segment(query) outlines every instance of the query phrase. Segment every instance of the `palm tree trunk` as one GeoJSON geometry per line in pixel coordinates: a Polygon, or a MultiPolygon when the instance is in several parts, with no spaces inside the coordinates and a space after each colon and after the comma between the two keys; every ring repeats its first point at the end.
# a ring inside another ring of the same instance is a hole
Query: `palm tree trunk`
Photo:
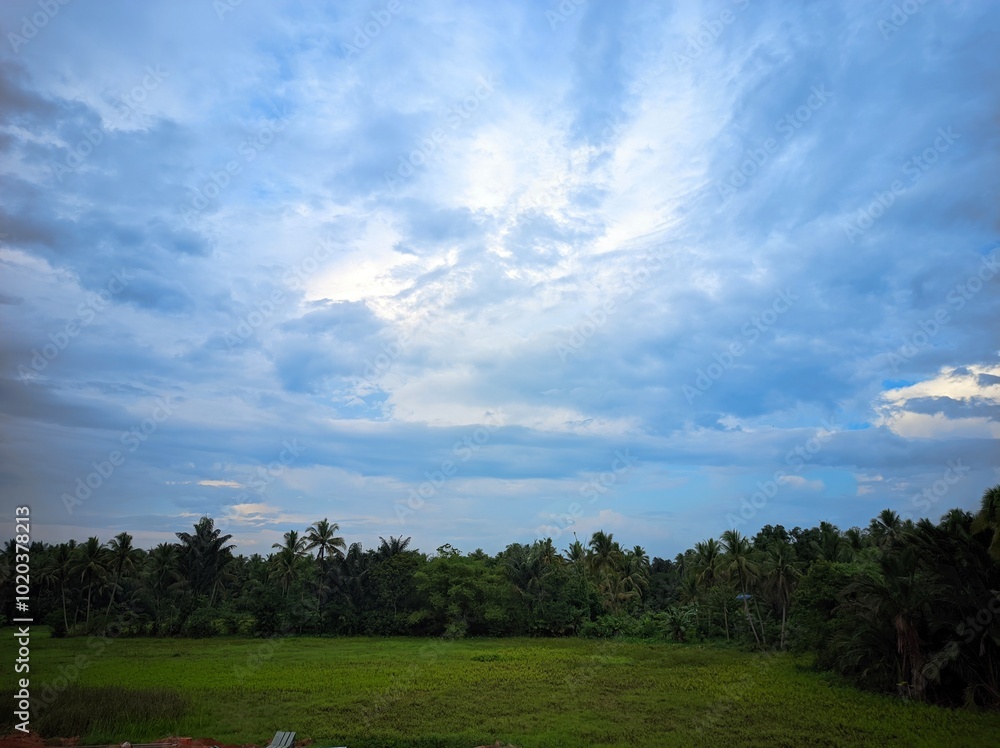
{"type": "Polygon", "coordinates": [[[727,642],[730,640],[728,625],[727,605],[725,600],[723,597],[723,605],[722,605],[724,617],[724,623],[727,642]]]}
{"type": "Polygon", "coordinates": [[[750,614],[748,605],[744,597],[743,604],[744,610],[746,618],[751,627],[752,632],[755,638],[755,640],[759,647],[761,643],[760,638],[757,633],[751,614],[750,614]]]}
{"type": "Polygon", "coordinates": [[[110,615],[110,611],[114,601],[115,594],[120,576],[120,572],[116,573],[114,582],[111,589],[111,593],[110,597],[109,604],[106,611],[106,617],[110,615]]]}
{"type": "Polygon", "coordinates": [[[61,580],[60,584],[61,590],[62,607],[63,611],[64,623],[65,628],[68,632],[69,629],[66,606],[65,589],[65,584],[61,580]]]}
{"type": "Polygon", "coordinates": [[[782,619],[780,639],[780,649],[784,650],[785,646],[786,615],[787,608],[784,602],[782,604],[782,619]]]}
{"type": "Polygon", "coordinates": [[[741,579],[741,585],[743,600],[742,600],[746,618],[751,627],[752,632],[755,638],[757,645],[760,646],[761,642],[754,625],[752,617],[749,611],[747,600],[747,596],[745,580],[741,579]]]}
{"type": "Polygon", "coordinates": [[[762,619],[759,606],[758,596],[754,595],[755,606],[760,624],[760,630],[761,637],[763,641],[763,645],[766,646],[766,637],[764,629],[764,625],[762,619]]]}

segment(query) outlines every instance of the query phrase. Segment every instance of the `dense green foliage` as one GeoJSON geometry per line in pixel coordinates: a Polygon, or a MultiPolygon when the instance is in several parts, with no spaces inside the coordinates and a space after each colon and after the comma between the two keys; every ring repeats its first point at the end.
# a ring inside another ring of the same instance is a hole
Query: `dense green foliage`
{"type": "MultiPolygon", "coordinates": [[[[32,650],[33,694],[39,701],[35,721],[78,727],[82,745],[150,741],[173,735],[209,737],[218,742],[265,744],[277,729],[292,729],[318,746],[349,745],[353,748],[384,746],[468,748],[500,742],[526,748],[557,748],[561,746],[761,746],[989,746],[1000,730],[1000,713],[947,709],[861,692],[799,665],[790,653],[749,652],[718,646],[561,638],[337,638],[289,637],[262,640],[231,638],[210,640],[109,638],[100,653],[86,637],[36,639],[32,650]],[[71,672],[78,662],[72,690],[58,692],[59,673],[71,672]]],[[[14,673],[0,672],[0,697],[9,703],[14,673]]],[[[0,659],[9,662],[14,650],[13,636],[0,638],[0,659]]]]}
{"type": "MultiPolygon", "coordinates": [[[[686,642],[721,640],[762,650],[785,649],[813,653],[819,667],[835,671],[863,687],[918,700],[993,707],[1000,705],[1000,494],[999,485],[985,491],[978,515],[952,509],[938,523],[903,521],[888,509],[866,527],[842,531],[826,522],[808,530],[766,526],[751,539],[732,529],[669,560],[650,558],[642,547],[626,548],[604,531],[559,551],[550,539],[511,545],[494,557],[479,550],[465,554],[446,544],[429,556],[409,547],[409,538],[383,538],[377,550],[346,544],[335,524],[321,520],[301,534],[291,529],[268,557],[240,555],[209,518],[202,518],[192,530],[149,551],[135,549],[127,532],[105,544],[93,536],[82,544],[32,545],[33,574],[37,584],[31,609],[53,627],[53,635],[211,636],[340,635],[458,637],[544,636],[625,637],[686,642]]],[[[11,616],[13,542],[0,559],[0,612],[11,616]]]]}

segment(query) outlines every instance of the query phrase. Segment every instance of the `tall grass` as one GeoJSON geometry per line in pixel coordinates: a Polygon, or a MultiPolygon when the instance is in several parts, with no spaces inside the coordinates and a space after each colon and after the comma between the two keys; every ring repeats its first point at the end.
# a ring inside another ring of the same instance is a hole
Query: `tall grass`
{"type": "MultiPolygon", "coordinates": [[[[84,736],[87,742],[98,743],[120,742],[126,736],[173,733],[186,713],[187,705],[185,698],[177,691],[161,688],[144,689],[114,686],[85,686],[73,684],[62,690],[50,704],[42,706],[32,715],[31,728],[45,736],[84,736]]],[[[0,730],[9,730],[14,727],[8,711],[0,720],[0,730]]],[[[0,697],[4,703],[12,703],[13,692],[5,688],[0,697]]]]}

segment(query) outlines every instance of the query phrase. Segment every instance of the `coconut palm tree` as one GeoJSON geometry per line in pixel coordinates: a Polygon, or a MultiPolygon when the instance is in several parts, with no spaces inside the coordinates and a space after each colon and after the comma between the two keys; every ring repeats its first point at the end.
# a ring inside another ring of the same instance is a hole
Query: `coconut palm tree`
{"type": "Polygon", "coordinates": [[[49,587],[59,587],[65,630],[69,630],[65,587],[73,572],[74,559],[70,545],[66,543],[60,543],[52,548],[41,571],[41,581],[49,587]]]}
{"type": "Polygon", "coordinates": [[[388,541],[384,538],[379,536],[380,546],[377,553],[381,560],[385,560],[404,552],[408,549],[412,538],[410,537],[403,538],[402,536],[397,537],[391,536],[388,541]]]}
{"type": "Polygon", "coordinates": [[[537,562],[542,573],[556,566],[560,566],[565,560],[559,553],[555,547],[551,537],[541,540],[536,541],[532,548],[532,556],[537,562]]]}
{"type": "Polygon", "coordinates": [[[695,544],[696,561],[694,566],[697,581],[707,589],[711,587],[722,572],[723,554],[720,544],[713,537],[705,541],[700,541],[695,544]]]}
{"type": "Polygon", "coordinates": [[[925,519],[917,523],[916,531],[906,539],[914,546],[923,584],[935,591],[925,627],[927,659],[922,672],[929,685],[948,688],[960,684],[964,701],[990,707],[1000,706],[1000,615],[983,616],[983,611],[996,611],[1000,586],[1000,566],[991,555],[985,537],[969,534],[973,516],[968,512],[953,510],[944,516],[938,526],[925,519]]]}
{"type": "Polygon", "coordinates": [[[602,531],[598,531],[593,534],[589,543],[590,554],[589,559],[592,570],[599,576],[607,569],[614,565],[618,552],[618,545],[613,539],[613,534],[602,531]]]}
{"type": "Polygon", "coordinates": [[[126,532],[122,532],[109,541],[108,546],[109,569],[113,572],[114,578],[111,587],[111,593],[105,616],[109,616],[121,579],[134,572],[136,568],[135,564],[138,556],[136,549],[132,546],[132,536],[126,532]]]}
{"type": "Polygon", "coordinates": [[[856,527],[852,527],[844,532],[844,539],[851,550],[855,557],[866,545],[866,536],[860,528],[856,527]]]}
{"type": "Polygon", "coordinates": [[[851,551],[850,546],[837,527],[823,520],[819,525],[820,536],[818,541],[812,541],[812,546],[816,550],[818,558],[833,562],[845,561],[850,559],[851,551]]]}
{"type": "Polygon", "coordinates": [[[899,515],[894,511],[890,509],[884,509],[875,519],[871,520],[869,527],[869,533],[879,547],[884,548],[891,546],[899,537],[902,533],[903,525],[899,515]]]}
{"type": "Polygon", "coordinates": [[[635,550],[627,552],[622,555],[617,587],[618,591],[616,597],[619,602],[624,602],[629,600],[641,598],[649,586],[649,564],[648,557],[640,546],[636,546],[635,550]]]}
{"type": "Polygon", "coordinates": [[[574,536],[574,540],[565,551],[565,557],[574,567],[584,571],[587,558],[587,552],[586,548],[581,541],[574,536]]]}
{"type": "Polygon", "coordinates": [[[188,581],[192,592],[196,595],[209,596],[209,606],[213,604],[218,588],[217,582],[225,567],[231,562],[233,545],[226,545],[233,536],[221,534],[221,530],[215,528],[213,519],[203,516],[194,527],[194,533],[175,533],[181,542],[180,560],[182,570],[188,581]]]}
{"type": "Polygon", "coordinates": [[[305,539],[307,543],[306,550],[317,549],[317,558],[321,567],[325,571],[324,561],[331,557],[343,558],[346,545],[344,538],[336,535],[339,530],[338,523],[331,523],[325,518],[307,528],[305,539]]]}
{"type": "MultiPolygon", "coordinates": [[[[336,590],[344,604],[344,608],[349,615],[353,615],[362,608],[365,591],[364,585],[370,566],[361,544],[356,542],[350,545],[343,558],[336,560],[332,566],[329,577],[332,587],[336,590]]],[[[349,630],[354,631],[352,626],[349,630]]]]}
{"type": "Polygon", "coordinates": [[[1000,483],[984,491],[981,501],[981,507],[975,518],[971,528],[972,533],[984,532],[988,530],[992,532],[989,543],[989,553],[995,559],[1000,561],[1000,483]]]}
{"type": "Polygon", "coordinates": [[[153,596],[155,618],[158,626],[161,619],[161,611],[163,599],[170,591],[176,589],[176,585],[182,578],[180,567],[180,549],[178,545],[171,543],[159,543],[146,557],[143,571],[147,587],[152,592],[153,596]]]}
{"type": "Polygon", "coordinates": [[[781,607],[781,630],[779,644],[780,649],[785,649],[785,638],[787,614],[795,584],[802,574],[795,564],[795,551],[788,543],[775,543],[767,548],[764,573],[768,584],[781,607]]]}
{"type": "Polygon", "coordinates": [[[319,623],[321,630],[323,626],[323,602],[324,594],[330,591],[329,578],[329,564],[332,559],[343,559],[346,544],[344,538],[337,535],[339,528],[338,523],[330,523],[326,517],[307,528],[305,537],[307,550],[317,549],[317,562],[319,569],[316,586],[316,603],[319,616],[319,623]]]}
{"type": "MultiPolygon", "coordinates": [[[[694,574],[698,584],[702,586],[706,592],[711,590],[724,573],[722,548],[713,537],[705,541],[700,541],[695,544],[695,553],[694,574]]],[[[723,597],[722,606],[724,617],[724,623],[727,639],[729,638],[727,601],[723,597]]],[[[711,631],[711,614],[710,611],[708,625],[711,631]]]]}
{"type": "Polygon", "coordinates": [[[639,566],[643,571],[644,573],[648,574],[650,570],[650,558],[648,554],[642,546],[636,544],[631,551],[631,555],[635,557],[639,566]]]}
{"type": "Polygon", "coordinates": [[[102,584],[107,574],[107,558],[105,545],[95,536],[91,536],[83,545],[79,546],[77,560],[74,572],[87,587],[87,603],[85,625],[89,628],[91,605],[94,586],[102,584]]]}
{"type": "Polygon", "coordinates": [[[898,680],[905,682],[908,694],[922,700],[926,683],[923,668],[926,656],[920,632],[931,613],[931,605],[941,591],[941,587],[927,577],[918,575],[919,552],[914,545],[905,545],[894,552],[880,554],[878,569],[863,571],[856,581],[849,585],[846,592],[856,596],[851,606],[863,617],[875,623],[890,626],[895,636],[898,680]]]}
{"type": "Polygon", "coordinates": [[[757,567],[750,558],[750,541],[737,530],[731,529],[724,532],[721,537],[722,546],[727,558],[728,564],[727,569],[736,576],[742,593],[741,597],[745,615],[758,646],[762,643],[762,636],[758,634],[748,607],[749,594],[747,585],[758,577],[759,571],[757,567]]]}
{"type": "Polygon", "coordinates": [[[273,556],[271,560],[273,570],[271,578],[277,578],[281,583],[283,595],[287,595],[290,586],[299,577],[300,562],[307,554],[307,542],[305,538],[300,538],[297,531],[293,530],[284,533],[284,543],[274,543],[271,548],[278,549],[278,553],[273,556]]]}
{"type": "Polygon", "coordinates": [[[613,534],[598,531],[593,534],[589,544],[590,548],[589,563],[597,589],[603,595],[605,608],[617,611],[621,602],[635,596],[635,587],[632,580],[625,582],[622,572],[625,562],[624,555],[619,545],[613,538],[613,534]]]}
{"type": "Polygon", "coordinates": [[[958,508],[953,508],[947,512],[941,519],[941,526],[949,533],[955,535],[960,535],[967,534],[967,530],[974,521],[975,516],[971,513],[958,508]]]}

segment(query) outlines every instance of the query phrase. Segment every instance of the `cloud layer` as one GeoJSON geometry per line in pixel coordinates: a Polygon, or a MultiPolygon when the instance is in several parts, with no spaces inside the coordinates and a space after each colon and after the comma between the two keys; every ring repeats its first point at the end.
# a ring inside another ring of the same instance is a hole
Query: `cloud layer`
{"type": "Polygon", "coordinates": [[[329,516],[351,541],[403,534],[425,551],[447,542],[468,551],[551,534],[560,546],[601,527],[664,557],[736,524],[748,532],[766,524],[863,523],[885,506],[904,512],[957,461],[966,469],[932,510],[974,506],[984,487],[1000,482],[1000,212],[1000,98],[992,79],[1000,13],[990,5],[959,1],[915,7],[843,1],[791,12],[779,2],[708,2],[669,9],[654,3],[347,3],[334,8],[224,2],[187,5],[4,3],[0,20],[7,37],[0,55],[0,253],[2,494],[9,505],[30,503],[41,540],[131,531],[143,545],[170,539],[205,513],[221,520],[243,551],[266,550],[283,531],[329,516]]]}

